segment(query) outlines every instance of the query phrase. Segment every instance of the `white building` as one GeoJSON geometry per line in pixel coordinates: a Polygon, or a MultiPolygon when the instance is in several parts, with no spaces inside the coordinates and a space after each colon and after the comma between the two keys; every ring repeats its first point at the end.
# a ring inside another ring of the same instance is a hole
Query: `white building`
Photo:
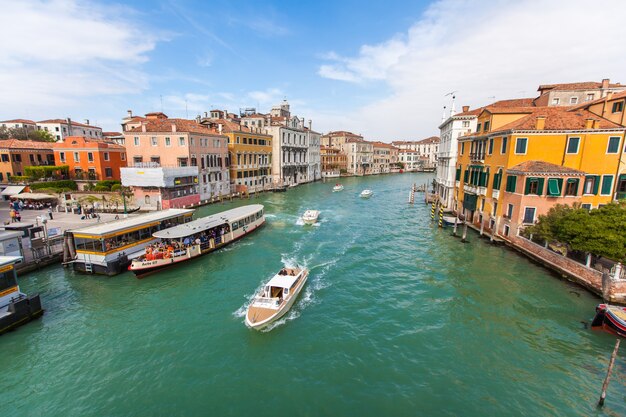
{"type": "Polygon", "coordinates": [[[416,171],[416,170],[420,169],[422,164],[419,153],[417,151],[409,149],[400,149],[398,153],[398,158],[400,163],[404,164],[404,170],[408,172],[416,171]]]}
{"type": "Polygon", "coordinates": [[[435,192],[439,195],[441,201],[445,207],[453,207],[454,190],[455,186],[456,165],[458,148],[458,137],[476,130],[477,118],[481,108],[469,112],[469,106],[463,106],[463,112],[455,114],[453,108],[449,117],[443,121],[439,127],[441,140],[438,149],[438,159],[436,180],[436,188],[435,192]]]}
{"type": "Polygon", "coordinates": [[[308,163],[308,173],[309,181],[316,181],[321,179],[321,163],[320,150],[321,134],[312,130],[311,129],[311,120],[309,120],[309,129],[307,129],[308,137],[308,153],[307,157],[308,163]]]}
{"type": "Polygon", "coordinates": [[[434,166],[437,161],[439,149],[440,138],[436,136],[434,136],[417,141],[396,141],[392,142],[392,145],[400,149],[411,150],[416,151],[419,155],[425,157],[421,159],[426,160],[429,165],[434,166]]]}
{"type": "Polygon", "coordinates": [[[82,136],[90,138],[102,139],[103,135],[102,128],[96,126],[90,125],[88,119],[86,124],[79,123],[68,119],[50,119],[37,122],[36,124],[38,130],[43,130],[49,132],[55,138],[57,142],[62,142],[65,137],[70,136],[82,136]]]}

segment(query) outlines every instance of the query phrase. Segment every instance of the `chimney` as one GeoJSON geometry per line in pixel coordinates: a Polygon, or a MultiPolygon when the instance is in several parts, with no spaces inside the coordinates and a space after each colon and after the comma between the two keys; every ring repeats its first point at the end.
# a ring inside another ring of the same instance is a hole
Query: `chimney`
{"type": "Polygon", "coordinates": [[[132,110],[127,110],[128,117],[131,118],[133,117],[132,110]]]}
{"type": "Polygon", "coordinates": [[[90,120],[89,119],[85,119],[85,123],[86,125],[90,125],[90,120]]]}
{"type": "Polygon", "coordinates": [[[585,129],[592,129],[594,121],[595,120],[591,118],[587,118],[586,120],[585,118],[585,129]]]}
{"type": "Polygon", "coordinates": [[[599,119],[598,121],[597,119],[593,121],[593,129],[599,129],[599,119]]]}
{"type": "Polygon", "coordinates": [[[70,118],[68,116],[67,120],[68,128],[68,136],[72,136],[73,135],[72,128],[72,123],[70,118]]]}
{"type": "Polygon", "coordinates": [[[199,114],[196,118],[196,122],[199,123],[200,123],[201,119],[201,117],[199,114]]]}
{"type": "Polygon", "coordinates": [[[536,121],[536,130],[544,130],[545,128],[545,126],[546,116],[537,116],[536,121]]]}
{"type": "Polygon", "coordinates": [[[601,88],[604,89],[609,89],[610,79],[606,78],[608,79],[603,79],[601,84],[601,88]]]}
{"type": "Polygon", "coordinates": [[[177,127],[176,123],[172,123],[171,128],[172,128],[172,132],[175,132],[173,133],[177,132],[177,127]]]}
{"type": "Polygon", "coordinates": [[[312,120],[310,119],[309,118],[308,123],[309,130],[312,130],[312,120]]]}
{"type": "Polygon", "coordinates": [[[208,118],[208,112],[204,112],[204,118],[208,118]]]}
{"type": "Polygon", "coordinates": [[[147,131],[146,124],[147,123],[143,122],[141,124],[142,132],[146,132],[147,131]]]}
{"type": "Polygon", "coordinates": [[[464,112],[464,113],[469,111],[470,106],[466,105],[462,106],[462,112],[464,112]]]}
{"type": "Polygon", "coordinates": [[[218,125],[218,132],[221,136],[222,132],[223,127],[221,123],[219,124],[218,125]]]}

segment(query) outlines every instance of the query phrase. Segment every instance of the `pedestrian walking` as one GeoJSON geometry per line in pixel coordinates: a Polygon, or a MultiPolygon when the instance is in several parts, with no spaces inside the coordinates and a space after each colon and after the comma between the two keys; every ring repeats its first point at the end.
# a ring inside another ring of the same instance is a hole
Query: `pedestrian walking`
{"type": "Polygon", "coordinates": [[[51,221],[52,219],[53,221],[53,214],[52,209],[50,206],[48,209],[48,215],[51,221]]]}
{"type": "Polygon", "coordinates": [[[17,222],[21,222],[21,215],[19,211],[15,211],[15,218],[17,222]]]}
{"type": "Polygon", "coordinates": [[[13,209],[11,209],[10,212],[11,223],[15,222],[16,220],[15,210],[13,209]]]}

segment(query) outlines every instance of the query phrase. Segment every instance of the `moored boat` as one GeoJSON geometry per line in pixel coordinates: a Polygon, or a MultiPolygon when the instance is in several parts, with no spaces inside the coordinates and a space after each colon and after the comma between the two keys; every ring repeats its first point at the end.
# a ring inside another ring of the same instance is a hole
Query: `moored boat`
{"type": "Polygon", "coordinates": [[[315,224],[320,214],[320,211],[316,210],[306,210],[303,215],[302,217],[302,221],[306,224],[315,224]]]}
{"type": "Polygon", "coordinates": [[[605,304],[599,304],[596,308],[596,314],[592,322],[592,328],[597,329],[602,329],[606,331],[622,337],[626,337],[626,308],[624,307],[605,304]]]}
{"type": "Polygon", "coordinates": [[[308,277],[309,271],[305,268],[283,268],[280,272],[270,279],[260,292],[256,294],[254,298],[247,309],[245,323],[251,328],[259,330],[263,328],[282,317],[291,307],[304,286],[308,277]]]}
{"type": "Polygon", "coordinates": [[[128,269],[138,277],[157,271],[211,252],[224,246],[250,233],[263,225],[265,221],[263,205],[254,204],[236,208],[205,217],[183,224],[156,232],[152,235],[159,240],[155,243],[147,246],[144,255],[133,260],[128,269]]]}
{"type": "Polygon", "coordinates": [[[341,184],[337,183],[333,188],[333,192],[338,192],[343,190],[344,188],[345,187],[341,184]]]}
{"type": "Polygon", "coordinates": [[[4,333],[24,324],[42,315],[43,311],[39,294],[29,296],[21,292],[17,282],[16,273],[14,267],[15,263],[21,261],[22,257],[10,256],[0,256],[0,334],[4,333]]]}
{"type": "Polygon", "coordinates": [[[361,198],[369,198],[373,195],[373,191],[366,189],[367,190],[363,190],[360,195],[361,198]]]}
{"type": "Polygon", "coordinates": [[[461,222],[455,219],[457,219],[457,217],[456,216],[448,215],[444,215],[443,218],[443,223],[446,225],[454,225],[456,220],[457,223],[457,224],[461,222]]]}

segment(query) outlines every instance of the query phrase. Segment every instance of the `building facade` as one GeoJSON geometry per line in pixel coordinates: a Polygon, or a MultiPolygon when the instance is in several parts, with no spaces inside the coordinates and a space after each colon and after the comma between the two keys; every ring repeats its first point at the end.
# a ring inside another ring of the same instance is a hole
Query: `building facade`
{"type": "Polygon", "coordinates": [[[230,193],[230,177],[229,170],[230,162],[228,150],[228,137],[194,120],[168,118],[163,112],[147,113],[145,118],[140,119],[132,124],[123,124],[129,163],[132,167],[183,167],[192,166],[197,168],[199,181],[199,192],[201,200],[206,200],[213,197],[230,193]]]}
{"type": "Polygon", "coordinates": [[[132,189],[135,206],[145,209],[164,210],[172,208],[184,208],[200,203],[198,172],[197,168],[192,166],[185,167],[126,167],[121,169],[121,184],[132,189]]]}
{"type": "Polygon", "coordinates": [[[66,136],[62,141],[53,144],[55,163],[58,165],[68,165],[70,177],[74,179],[83,180],[120,180],[121,176],[120,169],[127,166],[127,157],[125,147],[113,143],[86,137],[78,136],[66,136]]]}
{"type": "Polygon", "coordinates": [[[626,86],[619,83],[610,83],[610,79],[604,79],[600,82],[584,82],[568,83],[540,85],[538,89],[539,95],[534,101],[536,106],[569,106],[582,104],[586,102],[592,101],[606,97],[610,93],[616,93],[626,91],[626,86]]]}
{"type": "Polygon", "coordinates": [[[316,181],[320,179],[322,175],[321,172],[321,153],[320,148],[321,138],[321,134],[312,130],[311,129],[311,122],[309,119],[309,127],[310,128],[306,129],[308,137],[308,152],[307,156],[308,166],[308,177],[310,181],[316,181]]]}
{"type": "MultiPolygon", "coordinates": [[[[373,142],[372,173],[375,174],[386,174],[391,172],[392,163],[394,163],[393,158],[394,151],[393,153],[394,146],[388,143],[380,142],[373,142]]],[[[397,156],[395,161],[397,163],[397,156]]]]}
{"type": "Polygon", "coordinates": [[[25,175],[25,166],[38,166],[42,165],[55,166],[53,144],[48,142],[9,139],[7,140],[0,140],[0,183],[5,183],[9,182],[11,177],[25,175]]]}
{"type": "Polygon", "coordinates": [[[321,146],[320,150],[322,177],[338,177],[342,174],[347,174],[347,156],[338,149],[325,146],[321,146]]]}
{"type": "Polygon", "coordinates": [[[98,139],[102,139],[103,135],[102,128],[96,126],[90,125],[88,119],[86,124],[76,122],[69,119],[50,119],[37,122],[36,124],[38,130],[42,130],[48,132],[59,142],[63,141],[68,136],[84,137],[98,139]]]}
{"type": "Polygon", "coordinates": [[[372,143],[359,138],[347,138],[345,143],[340,146],[340,150],[347,156],[347,169],[349,174],[358,176],[371,175],[373,171],[373,155],[374,151],[372,143]]]}

